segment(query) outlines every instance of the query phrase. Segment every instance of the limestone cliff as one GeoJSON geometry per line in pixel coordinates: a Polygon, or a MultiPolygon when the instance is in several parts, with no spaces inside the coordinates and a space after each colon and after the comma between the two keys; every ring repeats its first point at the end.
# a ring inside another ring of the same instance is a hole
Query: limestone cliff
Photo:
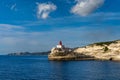
{"type": "Polygon", "coordinates": [[[74,53],[78,53],[78,54],[82,53],[86,55],[90,55],[95,57],[96,59],[107,60],[120,60],[120,40],[116,40],[118,41],[113,41],[105,42],[95,43],[84,47],[75,49],[74,52],[74,53]]]}
{"type": "Polygon", "coordinates": [[[48,56],[49,60],[94,60],[92,59],[97,60],[120,60],[120,40],[115,40],[117,41],[102,42],[91,44],[84,47],[79,47],[74,49],[66,48],[61,49],[55,48],[52,49],[50,54],[48,56]]]}

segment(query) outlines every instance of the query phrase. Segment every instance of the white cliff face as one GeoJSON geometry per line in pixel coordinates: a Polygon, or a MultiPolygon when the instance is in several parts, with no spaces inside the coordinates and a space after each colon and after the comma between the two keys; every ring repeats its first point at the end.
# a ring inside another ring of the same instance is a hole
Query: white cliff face
{"type": "Polygon", "coordinates": [[[74,50],[74,52],[79,54],[82,53],[86,55],[90,55],[96,57],[94,58],[103,59],[111,59],[109,58],[117,59],[115,58],[120,59],[120,39],[119,41],[107,42],[96,44],[89,45],[85,47],[82,48],[78,48],[74,50]]]}

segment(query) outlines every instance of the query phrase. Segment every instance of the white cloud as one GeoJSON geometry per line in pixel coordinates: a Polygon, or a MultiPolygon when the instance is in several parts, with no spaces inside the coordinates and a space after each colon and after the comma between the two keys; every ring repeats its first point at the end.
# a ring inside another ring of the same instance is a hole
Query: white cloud
{"type": "Polygon", "coordinates": [[[72,7],[71,12],[72,13],[82,16],[84,16],[88,15],[101,6],[104,2],[104,0],[76,0],[77,2],[77,4],[76,5],[72,7]]]}
{"type": "Polygon", "coordinates": [[[47,19],[45,18],[49,17],[49,15],[52,11],[56,10],[57,7],[55,7],[57,6],[52,3],[37,3],[38,6],[36,7],[38,8],[37,12],[37,16],[38,18],[47,19]]]}
{"type": "Polygon", "coordinates": [[[14,4],[10,7],[11,10],[15,10],[16,11],[17,10],[16,5],[16,3],[14,4]]]}
{"type": "Polygon", "coordinates": [[[7,24],[0,24],[0,30],[13,30],[20,29],[24,29],[24,27],[15,25],[7,24]]]}

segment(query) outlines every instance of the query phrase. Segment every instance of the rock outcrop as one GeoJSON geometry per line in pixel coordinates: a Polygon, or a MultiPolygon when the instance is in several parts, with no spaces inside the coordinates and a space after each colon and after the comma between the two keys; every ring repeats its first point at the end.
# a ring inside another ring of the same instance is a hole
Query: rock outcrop
{"type": "Polygon", "coordinates": [[[115,40],[117,41],[102,42],[91,44],[84,47],[80,47],[73,49],[67,48],[66,50],[66,48],[59,50],[61,49],[56,48],[52,49],[50,54],[48,56],[49,60],[116,60],[120,61],[120,40],[115,40]]]}

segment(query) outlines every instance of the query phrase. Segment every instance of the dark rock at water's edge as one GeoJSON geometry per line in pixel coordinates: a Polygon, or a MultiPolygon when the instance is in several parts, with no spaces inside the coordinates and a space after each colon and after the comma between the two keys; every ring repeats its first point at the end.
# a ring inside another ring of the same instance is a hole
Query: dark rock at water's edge
{"type": "Polygon", "coordinates": [[[49,51],[45,51],[47,52],[23,52],[11,53],[10,53],[6,55],[13,56],[36,56],[43,55],[47,55],[51,52],[49,51]]]}

